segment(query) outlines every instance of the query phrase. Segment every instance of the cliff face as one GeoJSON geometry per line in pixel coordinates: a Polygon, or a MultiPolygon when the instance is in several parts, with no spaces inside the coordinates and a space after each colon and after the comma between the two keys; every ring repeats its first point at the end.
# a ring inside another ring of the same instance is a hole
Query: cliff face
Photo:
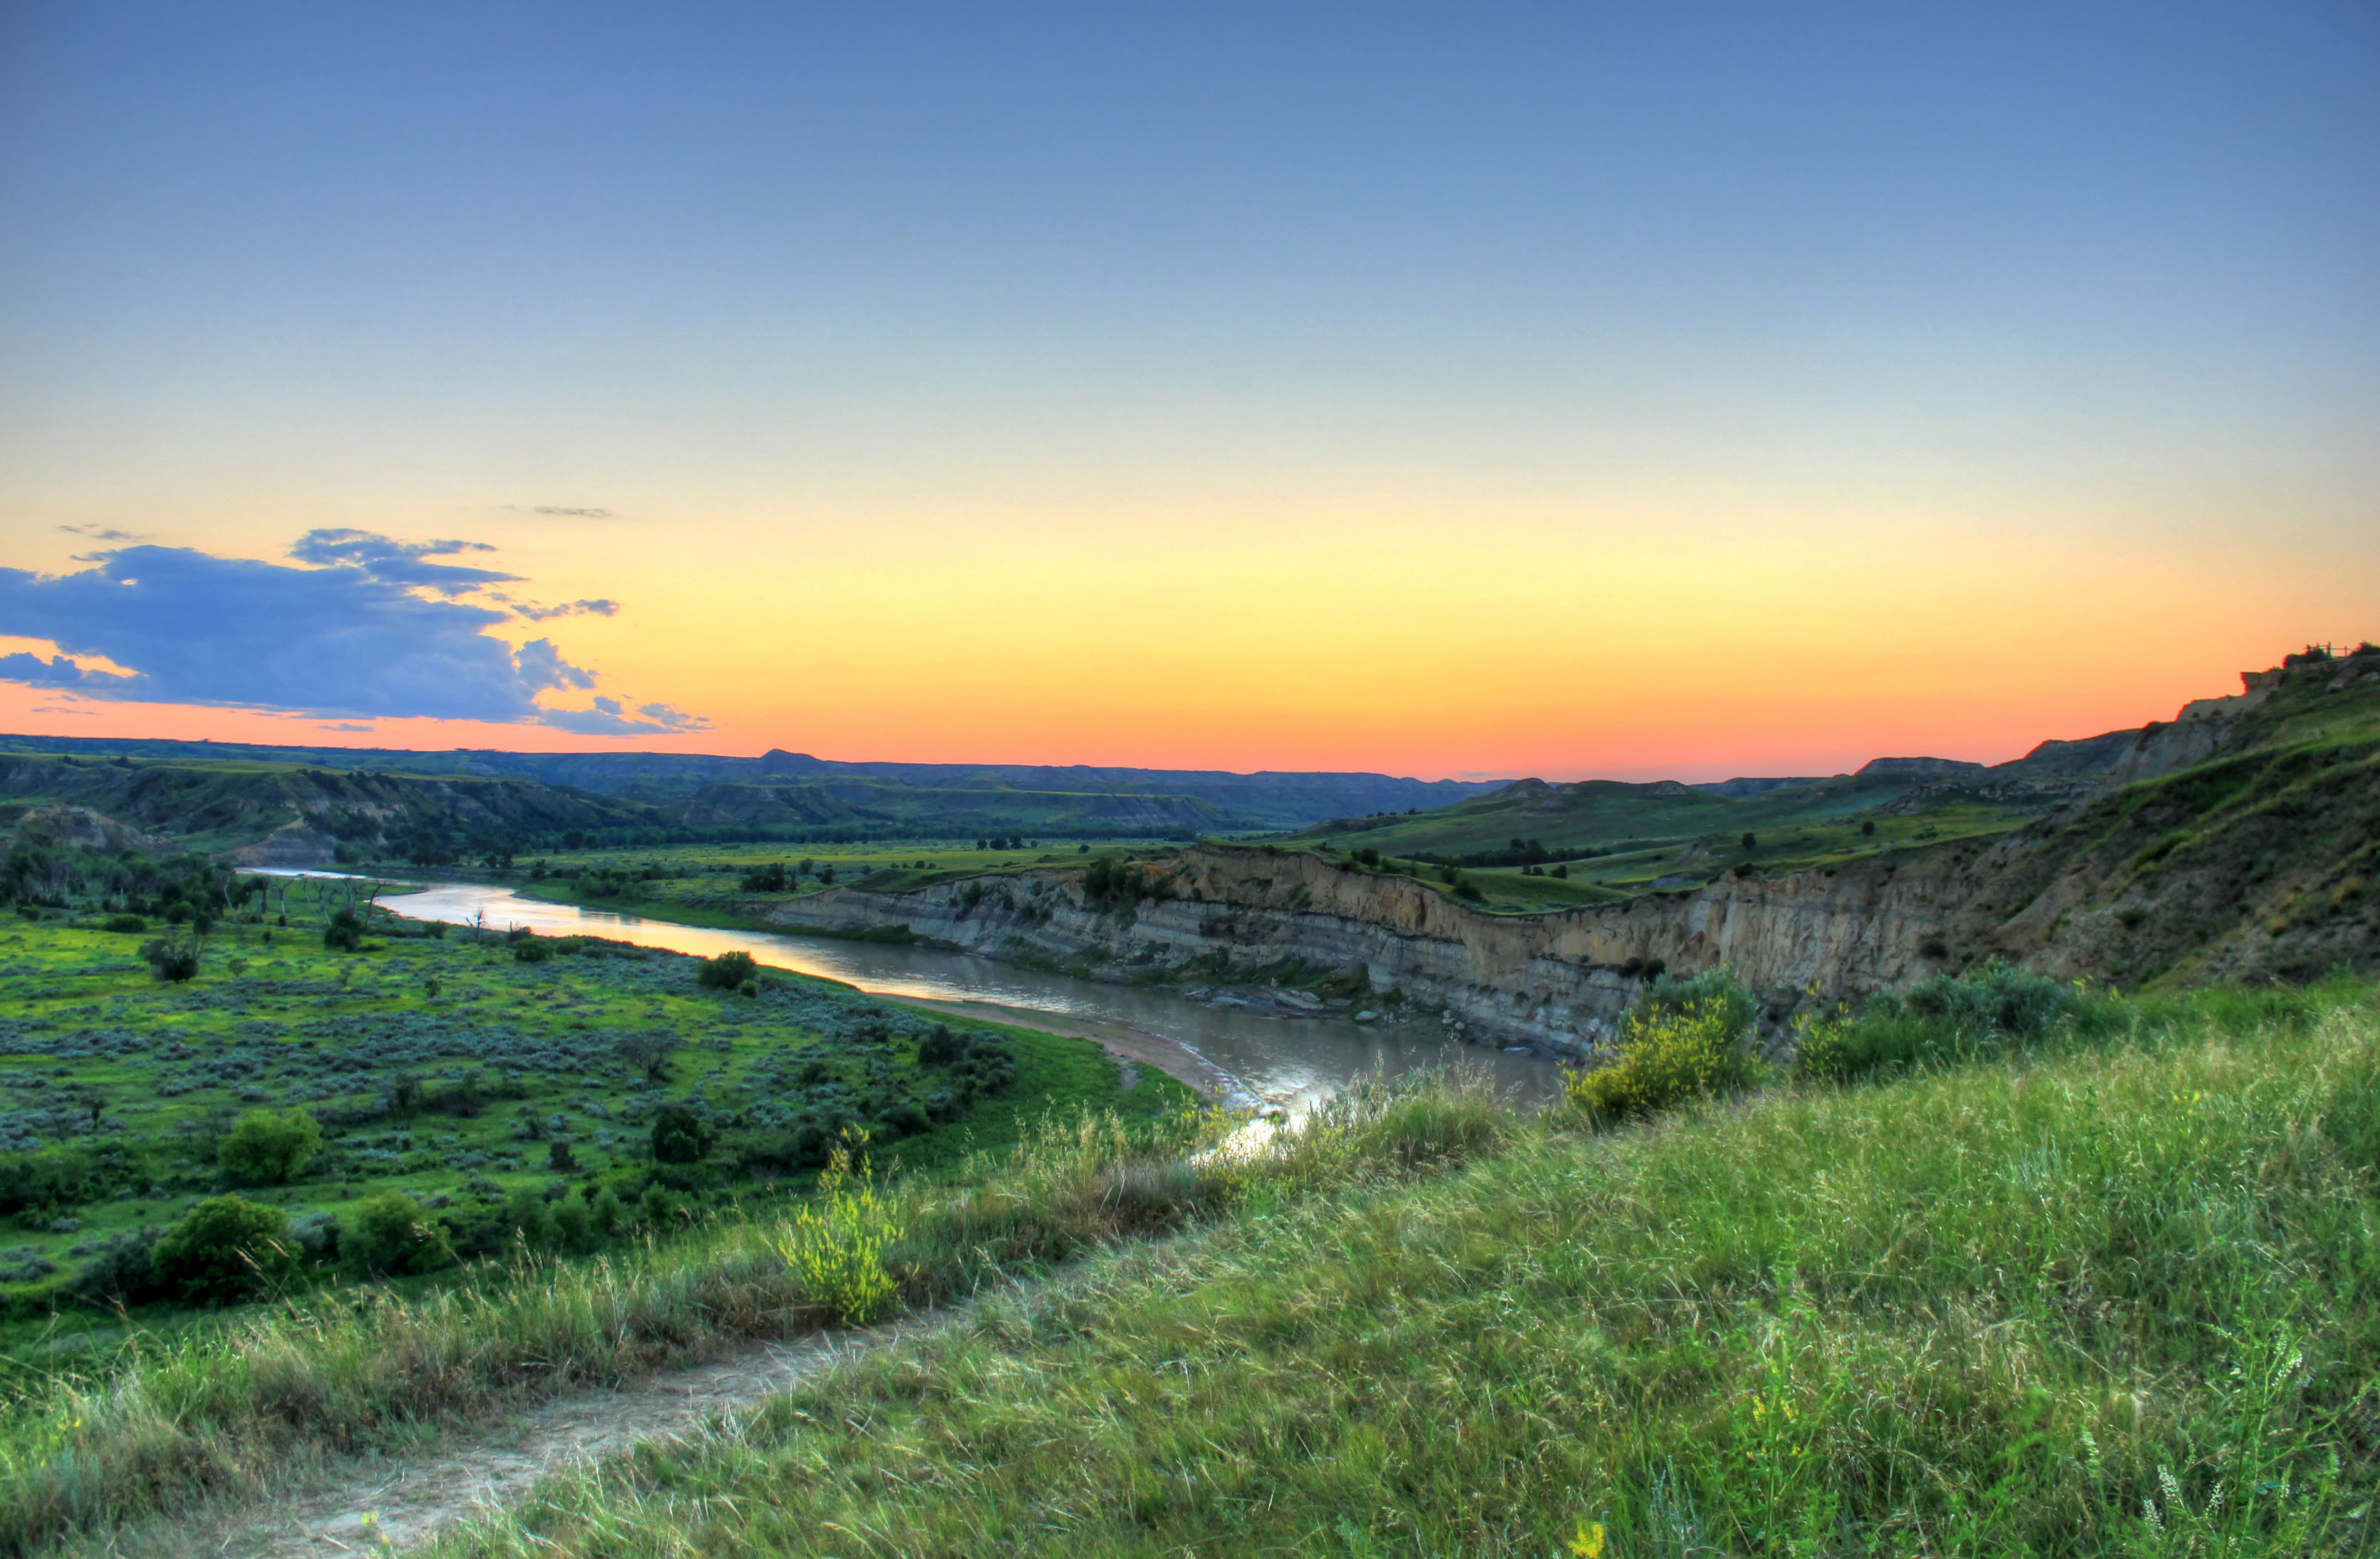
{"type": "Polygon", "coordinates": [[[1203,845],[1182,852],[1159,896],[1108,905],[1086,900],[1082,871],[1060,867],[1012,877],[969,879],[899,895],[840,889],[780,906],[770,918],[791,930],[892,930],[997,957],[1042,961],[1111,978],[1166,973],[1213,979],[1283,962],[1338,972],[1362,967],[1373,985],[1449,1010],[1493,1033],[1576,1057],[1605,1036],[1633,998],[1643,966],[1655,960],[1682,973],[1729,962],[1780,1016],[1814,984],[1829,997],[1895,985],[1934,968],[1922,949],[1973,887],[1980,849],[1935,851],[1918,858],[1771,879],[1732,877],[1699,890],[1546,915],[1503,916],[1477,912],[1415,879],[1346,870],[1308,853],[1203,845]]]}

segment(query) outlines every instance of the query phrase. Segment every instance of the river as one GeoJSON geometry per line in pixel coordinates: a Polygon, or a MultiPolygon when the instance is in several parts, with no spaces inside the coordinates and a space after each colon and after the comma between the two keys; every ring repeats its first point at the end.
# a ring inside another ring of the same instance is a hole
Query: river
{"type": "Polygon", "coordinates": [[[1287,1018],[1196,1001],[1172,992],[1100,983],[1029,970],[965,953],[788,935],[700,927],[521,897],[502,885],[439,883],[379,900],[382,907],[406,917],[504,929],[524,925],[546,936],[586,935],[705,957],[740,949],[763,965],[835,980],[891,999],[1087,1037],[1204,1086],[1237,1106],[1279,1107],[1297,1115],[1360,1077],[1378,1071],[1391,1075],[1462,1062],[1485,1068],[1500,1085],[1530,1099],[1548,1096],[1560,1086],[1560,1070],[1541,1057],[1465,1047],[1448,1039],[1434,1021],[1357,1022],[1344,1017],[1287,1018]]]}

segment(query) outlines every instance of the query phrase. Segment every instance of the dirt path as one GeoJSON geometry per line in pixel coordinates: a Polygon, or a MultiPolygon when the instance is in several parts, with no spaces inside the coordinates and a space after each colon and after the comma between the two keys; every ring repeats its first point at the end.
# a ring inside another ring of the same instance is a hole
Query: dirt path
{"type": "Polygon", "coordinates": [[[165,1552],[296,1559],[402,1551],[449,1522],[520,1498],[540,1478],[569,1465],[638,1444],[683,1436],[711,1419],[757,1403],[847,1358],[952,1323],[961,1311],[948,1311],[884,1327],[752,1348],[714,1364],[647,1377],[619,1389],[572,1393],[497,1425],[458,1432],[423,1457],[354,1460],[267,1505],[249,1505],[210,1523],[195,1523],[164,1544],[165,1552]]]}

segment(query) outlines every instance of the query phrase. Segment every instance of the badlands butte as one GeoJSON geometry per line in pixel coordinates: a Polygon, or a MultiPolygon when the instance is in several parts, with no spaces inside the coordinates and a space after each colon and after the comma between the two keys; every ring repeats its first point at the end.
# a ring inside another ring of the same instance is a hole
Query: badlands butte
{"type": "Polygon", "coordinates": [[[2244,678],[2240,695],[2192,703],[2177,719],[2078,743],[2048,742],[2022,760],[1990,768],[1942,760],[1881,760],[1862,775],[1706,786],[1521,783],[1436,811],[1335,820],[1272,843],[1201,842],[1123,863],[1047,864],[888,890],[863,881],[753,909],[785,930],[917,940],[1100,978],[1177,984],[1210,999],[1270,1002],[1285,1011],[1436,1009],[1472,1037],[1580,1057],[1609,1035],[1646,978],[1730,965],[1760,997],[1772,1033],[1802,1009],[1999,960],[2058,976],[2135,986],[2213,980],[2291,981],[2380,963],[2380,655],[2367,645],[2348,655],[2316,648],[2244,678]],[[1580,887],[1609,901],[1502,911],[1478,887],[1517,868],[1521,886],[1567,886],[1599,864],[1633,860],[1649,881],[1580,887]],[[1707,828],[1706,809],[1750,797],[1785,837],[1651,834],[1681,807],[1707,828]],[[1428,847],[1480,838],[1483,827],[1502,851],[1428,847]]]}

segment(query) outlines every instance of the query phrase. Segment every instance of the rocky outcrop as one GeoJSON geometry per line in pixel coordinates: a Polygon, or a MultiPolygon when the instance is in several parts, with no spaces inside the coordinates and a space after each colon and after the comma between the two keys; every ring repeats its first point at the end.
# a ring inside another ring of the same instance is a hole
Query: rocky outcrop
{"type": "Polygon", "coordinates": [[[1930,970],[1937,930],[1971,892],[1982,849],[1968,846],[1775,878],[1730,876],[1701,889],[1549,914],[1496,915],[1473,910],[1414,877],[1346,869],[1307,852],[1202,844],[1151,869],[1149,896],[1092,900],[1076,867],[957,881],[898,895],[844,888],[779,905],[768,918],[793,931],[897,932],[991,956],[1047,963],[1109,977],[1229,978],[1231,972],[1288,967],[1365,973],[1371,985],[1450,1012],[1493,1033],[1562,1055],[1583,1056],[1610,1032],[1647,973],[1665,966],[1683,973],[1730,963],[1779,1018],[1816,990],[1829,997],[1896,985],[1930,970]]]}

